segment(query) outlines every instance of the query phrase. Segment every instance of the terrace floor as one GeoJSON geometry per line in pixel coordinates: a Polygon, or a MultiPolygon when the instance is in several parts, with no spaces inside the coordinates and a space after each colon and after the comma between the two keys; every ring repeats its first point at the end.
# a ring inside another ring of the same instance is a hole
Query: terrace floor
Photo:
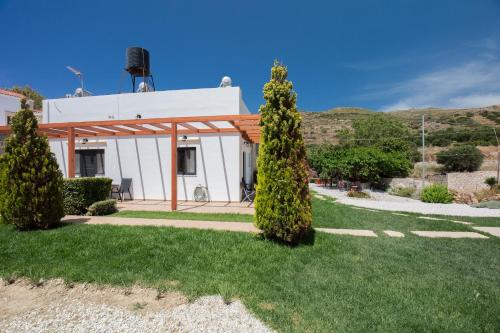
{"type": "MultiPolygon", "coordinates": [[[[254,214],[254,204],[249,202],[206,202],[184,201],[178,201],[178,207],[177,211],[199,213],[227,213],[250,214],[254,214]]],[[[117,202],[117,208],[121,211],[171,211],[171,201],[153,200],[130,200],[129,201],[117,202]]]]}

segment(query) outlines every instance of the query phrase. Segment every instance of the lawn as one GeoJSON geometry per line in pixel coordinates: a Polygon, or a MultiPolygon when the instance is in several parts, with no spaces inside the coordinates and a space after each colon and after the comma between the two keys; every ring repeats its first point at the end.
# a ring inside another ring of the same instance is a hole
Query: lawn
{"type": "Polygon", "coordinates": [[[110,215],[116,217],[139,218],[164,219],[189,220],[214,221],[247,222],[253,222],[253,216],[248,214],[226,213],[197,213],[177,211],[130,211],[121,211],[110,215]]]}
{"type": "Polygon", "coordinates": [[[469,230],[468,226],[442,221],[432,221],[361,210],[314,199],[314,224],[326,227],[356,227],[376,230],[377,238],[361,238],[316,233],[314,243],[292,248],[261,240],[250,234],[168,228],[89,225],[71,225],[48,231],[17,232],[10,226],[0,225],[0,275],[5,276],[16,275],[37,278],[63,277],[68,281],[83,281],[109,284],[128,285],[135,283],[162,289],[173,289],[171,281],[180,281],[176,288],[192,297],[218,293],[229,299],[238,298],[266,323],[282,332],[376,332],[430,331],[441,332],[499,332],[500,326],[500,239],[425,239],[408,234],[404,239],[388,238],[377,230],[469,230]]]}

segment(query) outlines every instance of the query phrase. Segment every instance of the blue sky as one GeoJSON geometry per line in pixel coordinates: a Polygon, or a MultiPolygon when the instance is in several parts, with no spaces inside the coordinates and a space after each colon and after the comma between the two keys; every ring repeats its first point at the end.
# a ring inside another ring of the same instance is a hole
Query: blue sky
{"type": "Polygon", "coordinates": [[[262,102],[262,86],[269,77],[269,69],[275,57],[286,64],[298,95],[299,109],[317,111],[339,106],[355,106],[381,110],[434,106],[443,107],[465,107],[500,104],[500,0],[410,0],[387,1],[380,0],[348,1],[225,1],[194,1],[190,0],[162,1],[34,1],[0,0],[0,28],[2,35],[0,58],[0,87],[29,84],[49,98],[61,97],[75,89],[79,82],[64,67],[69,64],[84,72],[87,89],[97,94],[109,94],[130,88],[129,79],[122,76],[125,48],[129,46],[141,46],[150,50],[152,70],[158,90],[216,87],[223,75],[232,76],[233,84],[242,87],[247,104],[254,113],[262,102]]]}

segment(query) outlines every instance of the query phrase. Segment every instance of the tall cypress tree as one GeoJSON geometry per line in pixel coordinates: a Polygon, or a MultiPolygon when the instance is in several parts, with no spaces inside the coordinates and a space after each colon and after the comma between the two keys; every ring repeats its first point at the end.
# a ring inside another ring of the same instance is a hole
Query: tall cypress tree
{"type": "Polygon", "coordinates": [[[292,244],[297,244],[310,228],[312,222],[311,203],[308,184],[308,169],[306,161],[306,152],[301,131],[301,117],[296,108],[296,94],[293,90],[293,83],[287,80],[288,71],[285,66],[276,61],[271,70],[271,80],[264,85],[263,93],[266,103],[260,107],[259,111],[261,115],[261,136],[258,159],[258,181],[255,202],[255,225],[262,230],[265,237],[275,239],[292,244]]]}
{"type": "Polygon", "coordinates": [[[11,126],[12,134],[7,138],[4,153],[0,158],[0,212],[3,222],[14,224],[21,230],[34,229],[46,229],[58,223],[63,216],[62,179],[62,174],[59,169],[57,162],[49,147],[47,137],[37,135],[37,120],[32,111],[24,108],[13,117],[11,126]]]}

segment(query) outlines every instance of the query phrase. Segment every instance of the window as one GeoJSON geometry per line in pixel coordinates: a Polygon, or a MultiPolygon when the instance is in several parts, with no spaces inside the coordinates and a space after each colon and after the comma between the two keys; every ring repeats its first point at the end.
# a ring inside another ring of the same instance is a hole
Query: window
{"type": "Polygon", "coordinates": [[[15,112],[7,111],[5,112],[6,118],[6,123],[7,125],[11,125],[12,123],[12,119],[15,114],[15,112]]]}
{"type": "Polygon", "coordinates": [[[81,150],[77,150],[75,156],[75,173],[83,177],[94,177],[97,175],[104,175],[104,149],[83,149],[81,150]]]}
{"type": "Polygon", "coordinates": [[[196,147],[184,147],[182,148],[177,148],[177,175],[196,175],[196,147]]]}

